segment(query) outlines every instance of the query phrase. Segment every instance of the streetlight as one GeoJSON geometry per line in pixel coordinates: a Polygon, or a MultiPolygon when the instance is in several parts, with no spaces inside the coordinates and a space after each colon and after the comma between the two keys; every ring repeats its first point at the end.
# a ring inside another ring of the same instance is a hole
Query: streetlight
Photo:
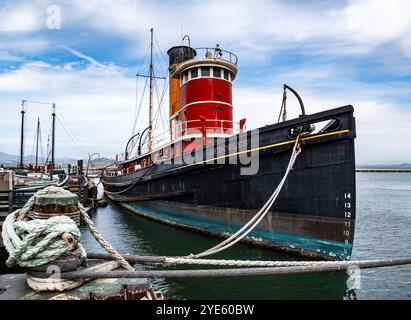
{"type": "Polygon", "coordinates": [[[88,173],[90,161],[93,156],[96,155],[99,157],[100,157],[100,154],[98,153],[94,153],[90,155],[89,154],[88,162],[87,162],[86,177],[88,177],[88,173]]]}

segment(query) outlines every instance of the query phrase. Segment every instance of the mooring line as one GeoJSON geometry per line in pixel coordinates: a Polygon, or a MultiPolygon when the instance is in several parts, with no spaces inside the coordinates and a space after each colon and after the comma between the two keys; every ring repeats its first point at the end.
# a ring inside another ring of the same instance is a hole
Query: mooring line
{"type": "Polygon", "coordinates": [[[194,255],[192,254],[188,256],[180,258],[188,258],[192,259],[212,255],[225,250],[229,248],[241,240],[249,234],[260,222],[266,215],[276,200],[290,172],[291,171],[298,156],[301,152],[301,140],[305,134],[299,134],[295,140],[294,146],[292,152],[288,165],[283,177],[277,187],[263,206],[244,226],[229,237],[220,243],[204,251],[194,255]]]}
{"type": "Polygon", "coordinates": [[[329,272],[346,271],[351,265],[363,269],[405,265],[411,264],[411,257],[404,259],[378,260],[354,261],[342,261],[327,265],[298,266],[284,267],[271,267],[249,268],[240,268],[196,270],[156,270],[134,271],[119,271],[101,272],[77,271],[62,273],[61,277],[65,279],[70,279],[87,278],[91,279],[100,278],[182,278],[195,277],[199,278],[208,277],[228,277],[251,276],[276,275],[301,274],[304,273],[329,272]]]}

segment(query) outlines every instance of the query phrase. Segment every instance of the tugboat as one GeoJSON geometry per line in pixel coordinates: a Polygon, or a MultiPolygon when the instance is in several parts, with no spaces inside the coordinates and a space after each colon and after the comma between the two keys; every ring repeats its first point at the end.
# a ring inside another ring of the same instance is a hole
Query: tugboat
{"type": "MultiPolygon", "coordinates": [[[[300,140],[302,151],[276,199],[264,219],[241,241],[314,259],[349,260],[352,252],[355,226],[355,164],[354,141],[356,136],[354,110],[350,105],[308,115],[301,98],[295,90],[285,84],[282,110],[277,122],[254,130],[246,130],[244,118],[238,124],[233,121],[232,87],[238,71],[238,59],[234,54],[219,48],[193,48],[189,44],[172,47],[168,50],[169,64],[169,128],[163,137],[153,138],[152,117],[152,98],[150,93],[149,108],[149,126],[141,134],[137,134],[138,147],[136,156],[130,156],[126,146],[125,157],[103,173],[102,182],[107,196],[127,210],[157,221],[197,232],[220,237],[228,237],[247,223],[265,204],[285,174],[296,140],[300,140]],[[301,117],[286,120],[286,91],[291,91],[298,99],[301,109],[301,117]]],[[[151,59],[149,68],[150,92],[155,75],[151,59]]],[[[261,116],[275,118],[271,114],[261,116]]]]}

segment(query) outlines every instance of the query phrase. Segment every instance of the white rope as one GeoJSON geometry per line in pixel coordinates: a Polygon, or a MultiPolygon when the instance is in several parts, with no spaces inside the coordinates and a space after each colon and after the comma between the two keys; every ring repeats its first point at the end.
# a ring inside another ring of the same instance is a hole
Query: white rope
{"type": "Polygon", "coordinates": [[[81,216],[81,217],[86,224],[91,233],[96,240],[124,269],[129,270],[134,270],[134,268],[115,250],[102,236],[98,231],[86,211],[84,207],[80,204],[79,205],[79,209],[81,216]]]}
{"type": "Polygon", "coordinates": [[[8,216],[3,225],[2,235],[4,244],[9,254],[9,256],[6,262],[7,266],[12,267],[17,264],[22,267],[34,267],[43,265],[56,259],[65,254],[71,253],[78,254],[77,247],[81,248],[79,253],[83,253],[80,243],[81,234],[75,222],[67,216],[58,216],[43,220],[38,219],[27,221],[17,219],[22,210],[17,210],[8,216]],[[68,233],[73,237],[72,243],[67,243],[62,236],[68,233]]]}
{"type": "MultiPolygon", "coordinates": [[[[9,254],[6,264],[11,267],[17,264],[22,267],[34,267],[46,264],[64,255],[69,253],[85,255],[85,251],[79,242],[81,237],[81,233],[76,224],[72,219],[66,216],[58,216],[45,219],[27,220],[27,214],[32,208],[34,204],[36,196],[50,194],[66,194],[72,196],[71,192],[55,186],[50,186],[38,191],[28,200],[22,209],[17,210],[8,216],[3,225],[2,235],[4,244],[9,254]],[[68,233],[73,237],[73,242],[67,243],[62,236],[68,233]]],[[[126,270],[134,270],[130,265],[101,235],[97,230],[83,206],[79,203],[79,210],[82,218],[99,244],[126,270]]]]}
{"type": "MultiPolygon", "coordinates": [[[[166,257],[164,263],[170,265],[203,265],[226,266],[251,267],[279,267],[302,266],[319,266],[330,265],[334,266],[339,265],[351,265],[362,261],[272,261],[250,260],[235,260],[213,259],[192,259],[183,257],[179,258],[171,257],[166,257]]],[[[367,261],[375,261],[373,260],[364,260],[367,261]]]]}
{"type": "Polygon", "coordinates": [[[260,222],[266,215],[272,206],[279,194],[298,156],[301,152],[300,145],[300,136],[298,136],[295,142],[293,149],[292,154],[285,173],[282,179],[277,187],[268,200],[264,205],[252,219],[239,230],[232,235],[228,238],[217,245],[200,253],[193,255],[186,256],[185,258],[200,258],[206,256],[212,255],[227,249],[247,236],[260,222]]]}

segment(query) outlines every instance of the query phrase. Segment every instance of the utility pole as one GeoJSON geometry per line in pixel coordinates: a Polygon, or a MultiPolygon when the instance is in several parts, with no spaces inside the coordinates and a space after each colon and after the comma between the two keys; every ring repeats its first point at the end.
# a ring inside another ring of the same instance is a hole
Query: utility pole
{"type": "Polygon", "coordinates": [[[24,167],[24,158],[23,160],[24,154],[24,127],[25,109],[25,100],[22,100],[21,120],[21,132],[20,151],[20,161],[19,165],[20,169],[23,169],[24,167]]]}

